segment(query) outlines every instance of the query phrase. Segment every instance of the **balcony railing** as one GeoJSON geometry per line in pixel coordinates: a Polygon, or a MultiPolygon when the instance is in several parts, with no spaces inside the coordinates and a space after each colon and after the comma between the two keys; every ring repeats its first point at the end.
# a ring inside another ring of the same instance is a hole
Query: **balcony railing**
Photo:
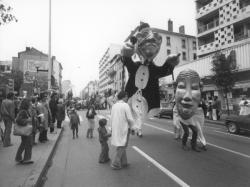
{"type": "Polygon", "coordinates": [[[236,34],[234,35],[235,39],[234,38],[235,42],[240,41],[245,39],[250,38],[250,32],[249,34],[245,34],[239,33],[241,34],[236,34]]]}
{"type": "Polygon", "coordinates": [[[202,33],[206,31],[214,28],[218,26],[219,26],[219,19],[217,19],[205,25],[203,25],[199,27],[198,28],[198,34],[202,33]]]}

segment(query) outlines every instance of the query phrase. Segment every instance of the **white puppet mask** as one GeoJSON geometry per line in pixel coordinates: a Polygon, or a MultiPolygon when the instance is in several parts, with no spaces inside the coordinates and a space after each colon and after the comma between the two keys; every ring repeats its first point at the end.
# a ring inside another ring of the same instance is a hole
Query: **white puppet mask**
{"type": "Polygon", "coordinates": [[[192,70],[185,70],[179,73],[176,81],[177,81],[176,93],[175,94],[176,106],[179,114],[184,120],[191,118],[194,114],[197,109],[199,104],[201,100],[201,82],[198,73],[192,70]]]}

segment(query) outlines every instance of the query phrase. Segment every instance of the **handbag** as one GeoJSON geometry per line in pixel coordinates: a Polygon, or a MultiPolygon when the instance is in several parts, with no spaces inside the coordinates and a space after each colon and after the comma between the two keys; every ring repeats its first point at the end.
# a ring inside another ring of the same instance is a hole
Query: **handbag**
{"type": "MultiPolygon", "coordinates": [[[[18,136],[27,136],[31,135],[33,130],[33,126],[32,126],[31,122],[26,122],[28,123],[24,126],[18,125],[18,123],[15,123],[14,126],[13,135],[18,136]]],[[[18,115],[17,119],[19,117],[19,113],[18,115]]]]}
{"type": "Polygon", "coordinates": [[[15,123],[14,126],[13,135],[18,136],[27,136],[31,135],[33,129],[32,125],[28,123],[26,126],[21,126],[15,123]]]}

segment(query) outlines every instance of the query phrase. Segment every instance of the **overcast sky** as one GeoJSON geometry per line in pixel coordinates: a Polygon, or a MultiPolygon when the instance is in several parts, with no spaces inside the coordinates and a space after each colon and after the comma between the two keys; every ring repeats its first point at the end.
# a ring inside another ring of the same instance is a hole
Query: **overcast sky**
{"type": "MultiPolygon", "coordinates": [[[[148,22],[153,27],[167,30],[167,22],[170,18],[174,23],[174,31],[177,32],[180,25],[185,25],[186,34],[192,35],[196,35],[195,12],[195,0],[52,0],[52,55],[56,56],[57,60],[62,63],[63,69],[63,80],[70,79],[78,90],[86,86],[88,81],[98,79],[98,65],[101,58],[111,43],[123,44],[123,42],[133,29],[138,25],[140,21],[148,22]]],[[[49,0],[3,0],[13,8],[13,12],[19,21],[16,23],[14,22],[0,27],[0,60],[9,60],[19,52],[25,50],[25,47],[33,47],[47,54],[48,54],[48,24],[49,0]]]]}

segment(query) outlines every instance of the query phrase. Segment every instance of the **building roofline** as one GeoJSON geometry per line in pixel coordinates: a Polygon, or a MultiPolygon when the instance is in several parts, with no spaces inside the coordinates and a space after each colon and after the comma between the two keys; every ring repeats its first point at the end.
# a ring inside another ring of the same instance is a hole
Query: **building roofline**
{"type": "MultiPolygon", "coordinates": [[[[196,36],[184,34],[176,32],[172,32],[165,30],[157,28],[151,27],[152,30],[156,32],[166,34],[180,36],[184,37],[188,37],[196,39],[196,36]]],[[[126,38],[124,42],[127,42],[130,38],[132,36],[138,31],[139,26],[138,26],[133,30],[131,31],[130,35],[126,38]]]]}

